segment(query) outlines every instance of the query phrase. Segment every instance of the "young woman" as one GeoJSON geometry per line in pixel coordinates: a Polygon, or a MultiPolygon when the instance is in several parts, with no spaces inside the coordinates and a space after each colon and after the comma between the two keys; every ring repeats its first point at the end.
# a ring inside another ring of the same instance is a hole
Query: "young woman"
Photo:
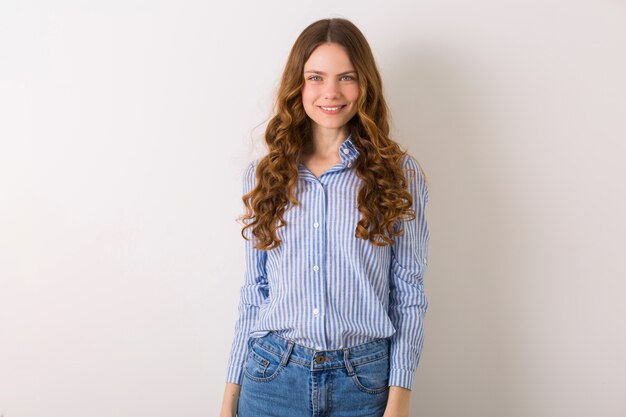
{"type": "Polygon", "coordinates": [[[409,415],[409,395],[423,345],[423,325],[428,303],[423,287],[429,232],[425,214],[428,192],[424,174],[416,160],[389,138],[388,111],[382,92],[382,83],[372,52],[363,34],[349,20],[334,18],[317,21],[306,28],[293,45],[278,90],[275,112],[264,132],[269,154],[250,163],[244,173],[243,199],[246,209],[242,234],[246,240],[246,266],[229,363],[221,415],[245,417],[366,416],[400,417],[409,415]]]}

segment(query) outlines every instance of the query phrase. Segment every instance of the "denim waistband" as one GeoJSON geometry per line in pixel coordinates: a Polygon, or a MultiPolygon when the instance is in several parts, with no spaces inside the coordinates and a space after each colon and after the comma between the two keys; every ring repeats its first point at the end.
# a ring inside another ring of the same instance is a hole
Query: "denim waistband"
{"type": "Polygon", "coordinates": [[[389,338],[384,338],[378,339],[358,345],[346,348],[333,350],[316,350],[296,343],[272,331],[266,335],[254,340],[254,346],[275,354],[281,356],[283,364],[291,361],[310,368],[313,370],[319,370],[346,367],[352,372],[351,366],[357,365],[373,361],[384,357],[389,356],[389,338]]]}

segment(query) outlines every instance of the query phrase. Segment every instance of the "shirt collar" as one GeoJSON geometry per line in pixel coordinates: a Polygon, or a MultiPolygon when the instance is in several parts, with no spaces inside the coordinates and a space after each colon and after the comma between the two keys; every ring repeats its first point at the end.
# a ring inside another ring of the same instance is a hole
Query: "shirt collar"
{"type": "Polygon", "coordinates": [[[340,157],[344,165],[348,166],[348,163],[352,165],[359,155],[359,152],[352,140],[352,134],[350,134],[344,141],[340,146],[339,151],[340,157]]]}

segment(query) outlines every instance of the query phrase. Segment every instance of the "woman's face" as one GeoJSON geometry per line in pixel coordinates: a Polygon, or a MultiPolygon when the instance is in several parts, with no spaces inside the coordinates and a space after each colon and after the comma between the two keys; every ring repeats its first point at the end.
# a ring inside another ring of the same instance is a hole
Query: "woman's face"
{"type": "Polygon", "coordinates": [[[304,84],[302,88],[302,102],[306,113],[312,119],[314,132],[321,133],[322,129],[329,132],[336,131],[346,134],[344,127],[349,120],[357,113],[357,101],[359,94],[359,85],[356,73],[346,51],[342,46],[335,43],[326,43],[317,47],[304,65],[304,84]]]}

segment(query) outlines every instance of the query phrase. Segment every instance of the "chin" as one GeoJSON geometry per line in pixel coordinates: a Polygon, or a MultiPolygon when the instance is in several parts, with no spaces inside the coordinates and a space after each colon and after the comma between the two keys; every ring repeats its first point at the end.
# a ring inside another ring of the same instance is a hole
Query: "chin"
{"type": "Polygon", "coordinates": [[[319,124],[318,122],[318,126],[325,129],[337,129],[337,130],[342,128],[347,124],[337,124],[329,125],[319,124]]]}

